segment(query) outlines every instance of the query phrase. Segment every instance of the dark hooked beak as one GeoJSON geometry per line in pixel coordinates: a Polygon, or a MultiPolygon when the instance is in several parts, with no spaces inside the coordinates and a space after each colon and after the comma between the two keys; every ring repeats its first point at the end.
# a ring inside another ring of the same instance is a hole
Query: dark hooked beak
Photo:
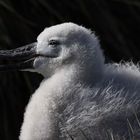
{"type": "Polygon", "coordinates": [[[32,69],[33,68],[33,64],[34,60],[38,55],[36,53],[36,47],[37,43],[33,43],[16,49],[8,50],[0,50],[0,62],[2,62],[5,64],[0,65],[0,71],[4,71],[17,70],[32,69]],[[6,61],[6,64],[3,62],[6,61]]]}

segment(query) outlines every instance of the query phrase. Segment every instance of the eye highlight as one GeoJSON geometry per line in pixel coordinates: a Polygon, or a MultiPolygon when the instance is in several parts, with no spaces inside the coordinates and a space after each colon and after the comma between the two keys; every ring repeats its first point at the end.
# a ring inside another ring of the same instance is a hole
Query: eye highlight
{"type": "Polygon", "coordinates": [[[55,46],[60,44],[61,43],[57,40],[50,40],[48,44],[48,45],[55,46]]]}

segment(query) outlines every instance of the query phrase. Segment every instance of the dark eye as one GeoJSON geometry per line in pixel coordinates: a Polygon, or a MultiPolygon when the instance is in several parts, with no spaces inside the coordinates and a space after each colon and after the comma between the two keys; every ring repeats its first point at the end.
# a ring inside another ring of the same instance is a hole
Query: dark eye
{"type": "Polygon", "coordinates": [[[48,44],[54,46],[59,45],[61,43],[57,40],[50,40],[48,44]]]}

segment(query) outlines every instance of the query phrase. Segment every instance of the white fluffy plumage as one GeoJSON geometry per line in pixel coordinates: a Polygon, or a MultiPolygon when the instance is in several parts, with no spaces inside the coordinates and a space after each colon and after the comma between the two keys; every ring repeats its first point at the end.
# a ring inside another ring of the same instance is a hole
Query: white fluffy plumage
{"type": "Polygon", "coordinates": [[[41,57],[36,59],[34,62],[35,71],[42,74],[45,77],[39,87],[32,96],[26,109],[24,117],[24,121],[21,129],[20,140],[93,140],[124,140],[140,139],[139,131],[140,125],[138,118],[139,116],[140,94],[140,74],[139,67],[132,63],[108,64],[104,64],[104,57],[97,37],[89,30],[73,23],[65,23],[47,28],[39,35],[38,39],[37,52],[45,54],[49,49],[50,54],[55,52],[58,56],[54,58],[45,58],[41,57]],[[60,43],[53,45],[49,45],[49,40],[56,40],[60,43]]]}

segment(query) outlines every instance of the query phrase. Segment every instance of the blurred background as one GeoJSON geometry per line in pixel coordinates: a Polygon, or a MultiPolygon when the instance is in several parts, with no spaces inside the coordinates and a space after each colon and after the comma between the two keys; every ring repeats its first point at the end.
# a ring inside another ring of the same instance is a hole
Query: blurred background
{"type": "MultiPolygon", "coordinates": [[[[47,27],[64,22],[68,22],[70,21],[84,26],[93,30],[99,38],[104,52],[107,57],[107,60],[118,62],[122,60],[129,61],[133,60],[134,63],[138,63],[140,59],[140,0],[59,0],[4,0],[0,0],[0,49],[10,49],[18,47],[35,41],[39,33],[46,27],[47,27]]],[[[17,140],[19,135],[20,129],[21,124],[23,120],[23,115],[25,107],[26,106],[31,95],[39,85],[40,81],[42,80],[42,76],[33,73],[25,72],[10,72],[0,73],[0,140],[17,140]]]]}

